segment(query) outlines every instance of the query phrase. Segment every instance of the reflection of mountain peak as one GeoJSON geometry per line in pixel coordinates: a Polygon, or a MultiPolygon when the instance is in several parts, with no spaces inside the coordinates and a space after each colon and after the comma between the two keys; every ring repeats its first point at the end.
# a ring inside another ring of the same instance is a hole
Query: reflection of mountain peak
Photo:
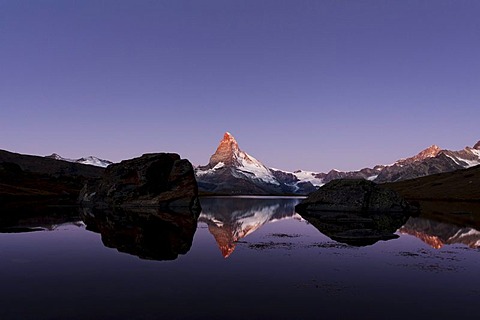
{"type": "Polygon", "coordinates": [[[228,226],[222,227],[224,226],[217,226],[216,224],[210,223],[206,220],[202,220],[202,217],[200,217],[200,221],[207,223],[209,231],[213,235],[224,258],[226,258],[231,255],[235,248],[236,242],[239,239],[234,236],[234,231],[228,226]]]}
{"type": "Polygon", "coordinates": [[[204,198],[201,203],[203,211],[198,220],[207,224],[210,232],[214,237],[224,257],[226,258],[231,255],[235,248],[236,242],[257,230],[265,224],[269,222],[291,217],[295,215],[294,206],[300,201],[297,199],[275,199],[231,198],[227,201],[220,198],[204,198]]]}
{"type": "Polygon", "coordinates": [[[480,248],[480,231],[472,228],[465,227],[461,227],[450,224],[417,217],[411,217],[404,226],[399,229],[399,232],[403,234],[408,234],[416,237],[435,249],[441,249],[444,245],[459,244],[463,244],[468,246],[471,248],[480,248]]]}

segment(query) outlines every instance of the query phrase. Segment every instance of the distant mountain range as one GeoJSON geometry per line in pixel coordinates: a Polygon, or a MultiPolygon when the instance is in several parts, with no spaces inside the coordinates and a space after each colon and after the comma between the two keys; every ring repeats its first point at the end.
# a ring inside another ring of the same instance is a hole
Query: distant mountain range
{"type": "MultiPolygon", "coordinates": [[[[295,194],[305,195],[315,191],[318,187],[335,179],[356,179],[361,178],[380,183],[395,182],[472,167],[480,164],[480,141],[473,146],[457,151],[442,149],[434,144],[412,157],[401,159],[389,165],[380,165],[355,171],[340,171],[334,169],[325,173],[299,170],[292,172],[268,167],[255,158],[239,148],[237,141],[230,133],[226,132],[217,149],[206,166],[199,166],[195,169],[199,190],[204,193],[211,194],[245,194],[268,195],[295,194]]],[[[92,156],[75,159],[64,158],[55,153],[44,158],[105,168],[113,162],[92,156]]]]}
{"type": "Polygon", "coordinates": [[[55,153],[52,154],[48,156],[44,156],[47,158],[64,161],[71,162],[79,163],[83,164],[96,166],[105,168],[109,165],[113,163],[113,162],[106,160],[101,159],[93,156],[83,157],[79,159],[72,159],[64,158],[59,155],[55,153]]]}
{"type": "Polygon", "coordinates": [[[230,194],[308,194],[320,186],[334,179],[347,178],[361,178],[371,180],[380,183],[401,181],[439,173],[448,172],[480,165],[480,140],[472,147],[467,147],[459,151],[444,150],[434,145],[409,158],[401,159],[390,165],[377,165],[372,168],[366,168],[356,171],[345,172],[331,169],[328,173],[305,171],[300,170],[292,172],[267,167],[258,160],[240,149],[237,142],[233,136],[226,132],[216,151],[211,157],[208,165],[196,167],[196,174],[200,191],[209,193],[230,194]]]}

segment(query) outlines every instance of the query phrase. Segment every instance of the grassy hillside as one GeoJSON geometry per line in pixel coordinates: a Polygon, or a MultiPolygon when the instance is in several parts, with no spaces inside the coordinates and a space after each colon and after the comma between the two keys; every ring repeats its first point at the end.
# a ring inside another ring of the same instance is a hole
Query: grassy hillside
{"type": "Polygon", "coordinates": [[[480,230],[480,165],[472,168],[428,176],[410,180],[383,184],[386,186],[397,191],[405,197],[411,203],[420,206],[421,216],[434,220],[456,225],[473,227],[480,230]]]}
{"type": "Polygon", "coordinates": [[[432,175],[415,179],[402,181],[393,183],[386,183],[384,185],[399,192],[408,200],[424,200],[447,201],[467,201],[480,202],[480,166],[476,166],[471,168],[457,171],[432,175]]]}

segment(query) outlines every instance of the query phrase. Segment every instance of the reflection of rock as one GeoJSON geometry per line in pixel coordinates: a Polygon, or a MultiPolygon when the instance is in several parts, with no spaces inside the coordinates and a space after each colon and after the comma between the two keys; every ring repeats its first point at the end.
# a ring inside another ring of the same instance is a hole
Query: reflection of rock
{"type": "Polygon", "coordinates": [[[296,210],[301,212],[312,211],[330,211],[353,212],[402,212],[407,211],[411,208],[400,195],[394,191],[380,186],[370,181],[361,179],[343,180],[334,180],[321,187],[316,191],[312,193],[296,207],[296,210]]]}
{"type": "Polygon", "coordinates": [[[384,214],[379,213],[363,214],[336,212],[322,212],[322,215],[317,214],[311,215],[302,213],[302,217],[310,223],[322,233],[326,235],[335,241],[355,246],[362,246],[371,245],[381,240],[391,240],[399,237],[394,233],[404,224],[408,217],[402,213],[384,214]]]}
{"type": "Polygon", "coordinates": [[[99,210],[83,208],[82,218],[87,226],[87,230],[93,231],[101,234],[103,243],[106,247],[115,248],[120,252],[128,253],[139,257],[143,259],[160,260],[173,260],[177,258],[179,254],[185,254],[190,250],[197,225],[197,220],[196,216],[187,211],[185,212],[167,212],[152,208],[139,208],[134,211],[118,210],[99,210]]]}
{"type": "Polygon", "coordinates": [[[320,231],[335,241],[357,246],[371,245],[381,240],[389,240],[399,237],[393,233],[403,225],[408,216],[404,213],[412,209],[407,202],[396,192],[382,187],[370,181],[364,180],[335,180],[328,183],[312,194],[306,199],[296,206],[296,210],[300,212],[302,216],[320,231]]]}
{"type": "Polygon", "coordinates": [[[412,217],[399,229],[399,233],[413,235],[434,248],[439,249],[445,245],[458,244],[464,244],[472,248],[480,248],[480,231],[467,227],[461,227],[450,224],[417,217],[412,217]]]}
{"type": "Polygon", "coordinates": [[[188,160],[182,159],[177,154],[159,153],[157,154],[145,154],[141,157],[123,161],[117,164],[108,166],[102,178],[96,182],[87,184],[82,191],[79,199],[82,204],[87,206],[104,207],[157,206],[168,208],[186,207],[198,211],[197,185],[193,168],[188,160]]]}
{"type": "Polygon", "coordinates": [[[80,219],[76,208],[62,207],[25,206],[21,207],[10,208],[4,207],[0,208],[0,233],[12,233],[23,232],[42,231],[55,230],[58,226],[67,224],[80,226],[84,224],[79,221],[80,219]]]}
{"type": "Polygon", "coordinates": [[[204,198],[201,200],[202,206],[202,212],[198,220],[207,224],[210,232],[214,237],[218,244],[223,256],[226,258],[234,251],[237,241],[247,236],[268,222],[291,217],[295,215],[294,208],[299,199],[279,199],[237,198],[204,198]]]}

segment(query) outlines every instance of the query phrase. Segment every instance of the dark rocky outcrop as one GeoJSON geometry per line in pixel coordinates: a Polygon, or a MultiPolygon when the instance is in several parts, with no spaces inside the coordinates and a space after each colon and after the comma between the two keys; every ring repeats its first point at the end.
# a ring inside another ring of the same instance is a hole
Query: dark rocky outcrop
{"type": "Polygon", "coordinates": [[[358,171],[353,171],[345,172],[336,170],[332,170],[322,176],[321,172],[315,176],[322,179],[323,179],[324,184],[334,180],[341,179],[371,179],[379,174],[380,171],[384,169],[385,166],[378,165],[373,168],[364,168],[358,171]]]}
{"type": "Polygon", "coordinates": [[[405,212],[413,209],[399,194],[392,190],[380,186],[373,182],[361,179],[352,179],[344,180],[334,180],[328,183],[309,195],[306,199],[296,206],[297,212],[324,211],[357,212],[405,212]]]}
{"type": "Polygon", "coordinates": [[[92,208],[83,208],[81,216],[86,225],[86,229],[101,234],[103,244],[107,247],[117,249],[118,251],[134,255],[142,259],[155,260],[173,260],[177,258],[179,254],[185,254],[190,250],[197,227],[197,221],[198,215],[187,212],[177,212],[154,208],[132,208],[127,210],[121,209],[112,209],[100,210],[92,208]]]}
{"type": "Polygon", "coordinates": [[[80,193],[79,201],[83,206],[104,207],[130,207],[153,206],[165,208],[185,208],[195,211],[200,210],[197,194],[198,190],[192,165],[187,159],[180,159],[179,154],[167,153],[157,153],[153,154],[145,154],[141,157],[123,161],[109,166],[101,179],[87,183],[80,193]]]}

